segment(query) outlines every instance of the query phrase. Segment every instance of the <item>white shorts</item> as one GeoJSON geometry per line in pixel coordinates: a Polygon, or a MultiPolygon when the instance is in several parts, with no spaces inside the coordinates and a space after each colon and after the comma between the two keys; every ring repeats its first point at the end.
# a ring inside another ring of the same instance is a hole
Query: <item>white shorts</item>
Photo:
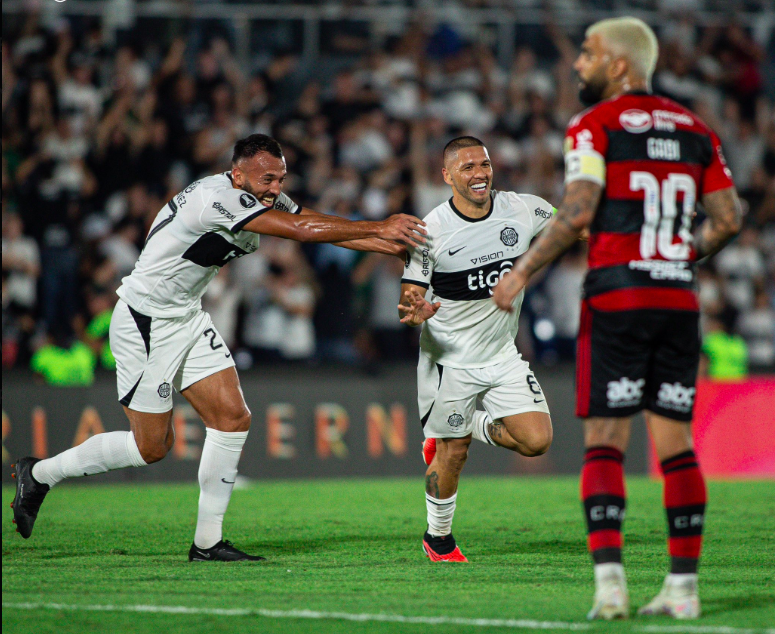
{"type": "Polygon", "coordinates": [[[549,413],[545,397],[528,363],[517,353],[512,359],[483,368],[463,369],[442,366],[432,362],[428,356],[421,351],[418,367],[418,405],[425,438],[451,438],[464,437],[471,434],[477,398],[481,398],[485,409],[494,421],[507,416],[534,411],[549,413]]]}
{"type": "Polygon", "coordinates": [[[162,413],[172,409],[172,386],[180,392],[198,381],[219,371],[235,365],[231,354],[207,313],[200,311],[184,317],[167,319],[145,316],[130,308],[123,300],[119,300],[113,312],[110,327],[110,346],[116,361],[117,382],[119,402],[132,410],[150,413],[162,413]]]}

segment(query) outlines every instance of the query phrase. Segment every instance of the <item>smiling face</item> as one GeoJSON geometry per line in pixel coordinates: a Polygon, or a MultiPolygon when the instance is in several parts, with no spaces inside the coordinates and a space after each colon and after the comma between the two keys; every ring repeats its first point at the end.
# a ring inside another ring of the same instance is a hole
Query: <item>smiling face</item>
{"type": "Polygon", "coordinates": [[[252,157],[241,159],[232,166],[232,179],[235,186],[255,196],[264,207],[272,207],[281,193],[287,170],[284,158],[278,158],[266,152],[259,152],[252,157]]]}
{"type": "Polygon", "coordinates": [[[479,207],[485,205],[489,199],[493,176],[492,164],[486,148],[482,146],[462,147],[447,160],[442,172],[445,182],[452,186],[453,190],[469,202],[479,207]]]}

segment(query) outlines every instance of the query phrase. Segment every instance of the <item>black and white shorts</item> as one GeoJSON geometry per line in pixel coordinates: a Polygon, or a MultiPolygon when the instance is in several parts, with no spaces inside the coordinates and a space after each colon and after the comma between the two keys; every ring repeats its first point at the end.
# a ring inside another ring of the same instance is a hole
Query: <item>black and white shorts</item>
{"type": "Polygon", "coordinates": [[[508,416],[533,411],[550,413],[542,390],[528,364],[515,350],[513,357],[503,362],[480,368],[460,368],[446,367],[433,362],[430,357],[421,351],[418,366],[418,405],[425,438],[453,438],[464,437],[472,433],[477,398],[481,398],[484,408],[494,420],[508,416]]]}
{"type": "Polygon", "coordinates": [[[644,409],[677,421],[688,422],[692,419],[700,351],[699,316],[697,312],[677,310],[657,310],[602,311],[594,309],[585,301],[582,306],[577,352],[577,401],[576,412],[578,417],[629,417],[644,409]]]}
{"type": "Polygon", "coordinates": [[[163,413],[172,409],[172,388],[182,391],[198,381],[224,369],[235,365],[230,351],[215,328],[209,315],[201,310],[180,318],[157,318],[144,315],[131,308],[123,300],[119,300],[113,312],[110,327],[110,346],[116,361],[118,395],[120,403],[133,410],[149,413],[163,413]]]}

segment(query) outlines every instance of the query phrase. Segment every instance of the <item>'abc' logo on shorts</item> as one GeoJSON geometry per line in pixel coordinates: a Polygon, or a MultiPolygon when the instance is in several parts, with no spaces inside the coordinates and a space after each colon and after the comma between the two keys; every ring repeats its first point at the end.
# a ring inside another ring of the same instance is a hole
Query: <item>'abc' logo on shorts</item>
{"type": "Polygon", "coordinates": [[[682,412],[688,412],[693,407],[696,389],[686,387],[677,382],[672,384],[663,382],[660,387],[657,397],[657,404],[662,407],[682,412]]]}
{"type": "Polygon", "coordinates": [[[608,402],[608,407],[612,408],[619,407],[626,407],[639,404],[643,394],[643,388],[645,384],[645,379],[632,380],[623,376],[620,380],[608,382],[606,395],[608,402]]]}

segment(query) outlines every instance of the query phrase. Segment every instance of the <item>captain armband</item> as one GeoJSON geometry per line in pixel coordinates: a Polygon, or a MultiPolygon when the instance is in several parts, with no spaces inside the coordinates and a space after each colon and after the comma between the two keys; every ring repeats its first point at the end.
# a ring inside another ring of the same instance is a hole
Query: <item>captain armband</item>
{"type": "Polygon", "coordinates": [[[605,161],[602,155],[595,151],[590,149],[578,149],[567,152],[565,156],[565,183],[573,182],[579,180],[587,180],[592,181],[600,185],[604,185],[606,180],[606,168],[605,161]]]}

